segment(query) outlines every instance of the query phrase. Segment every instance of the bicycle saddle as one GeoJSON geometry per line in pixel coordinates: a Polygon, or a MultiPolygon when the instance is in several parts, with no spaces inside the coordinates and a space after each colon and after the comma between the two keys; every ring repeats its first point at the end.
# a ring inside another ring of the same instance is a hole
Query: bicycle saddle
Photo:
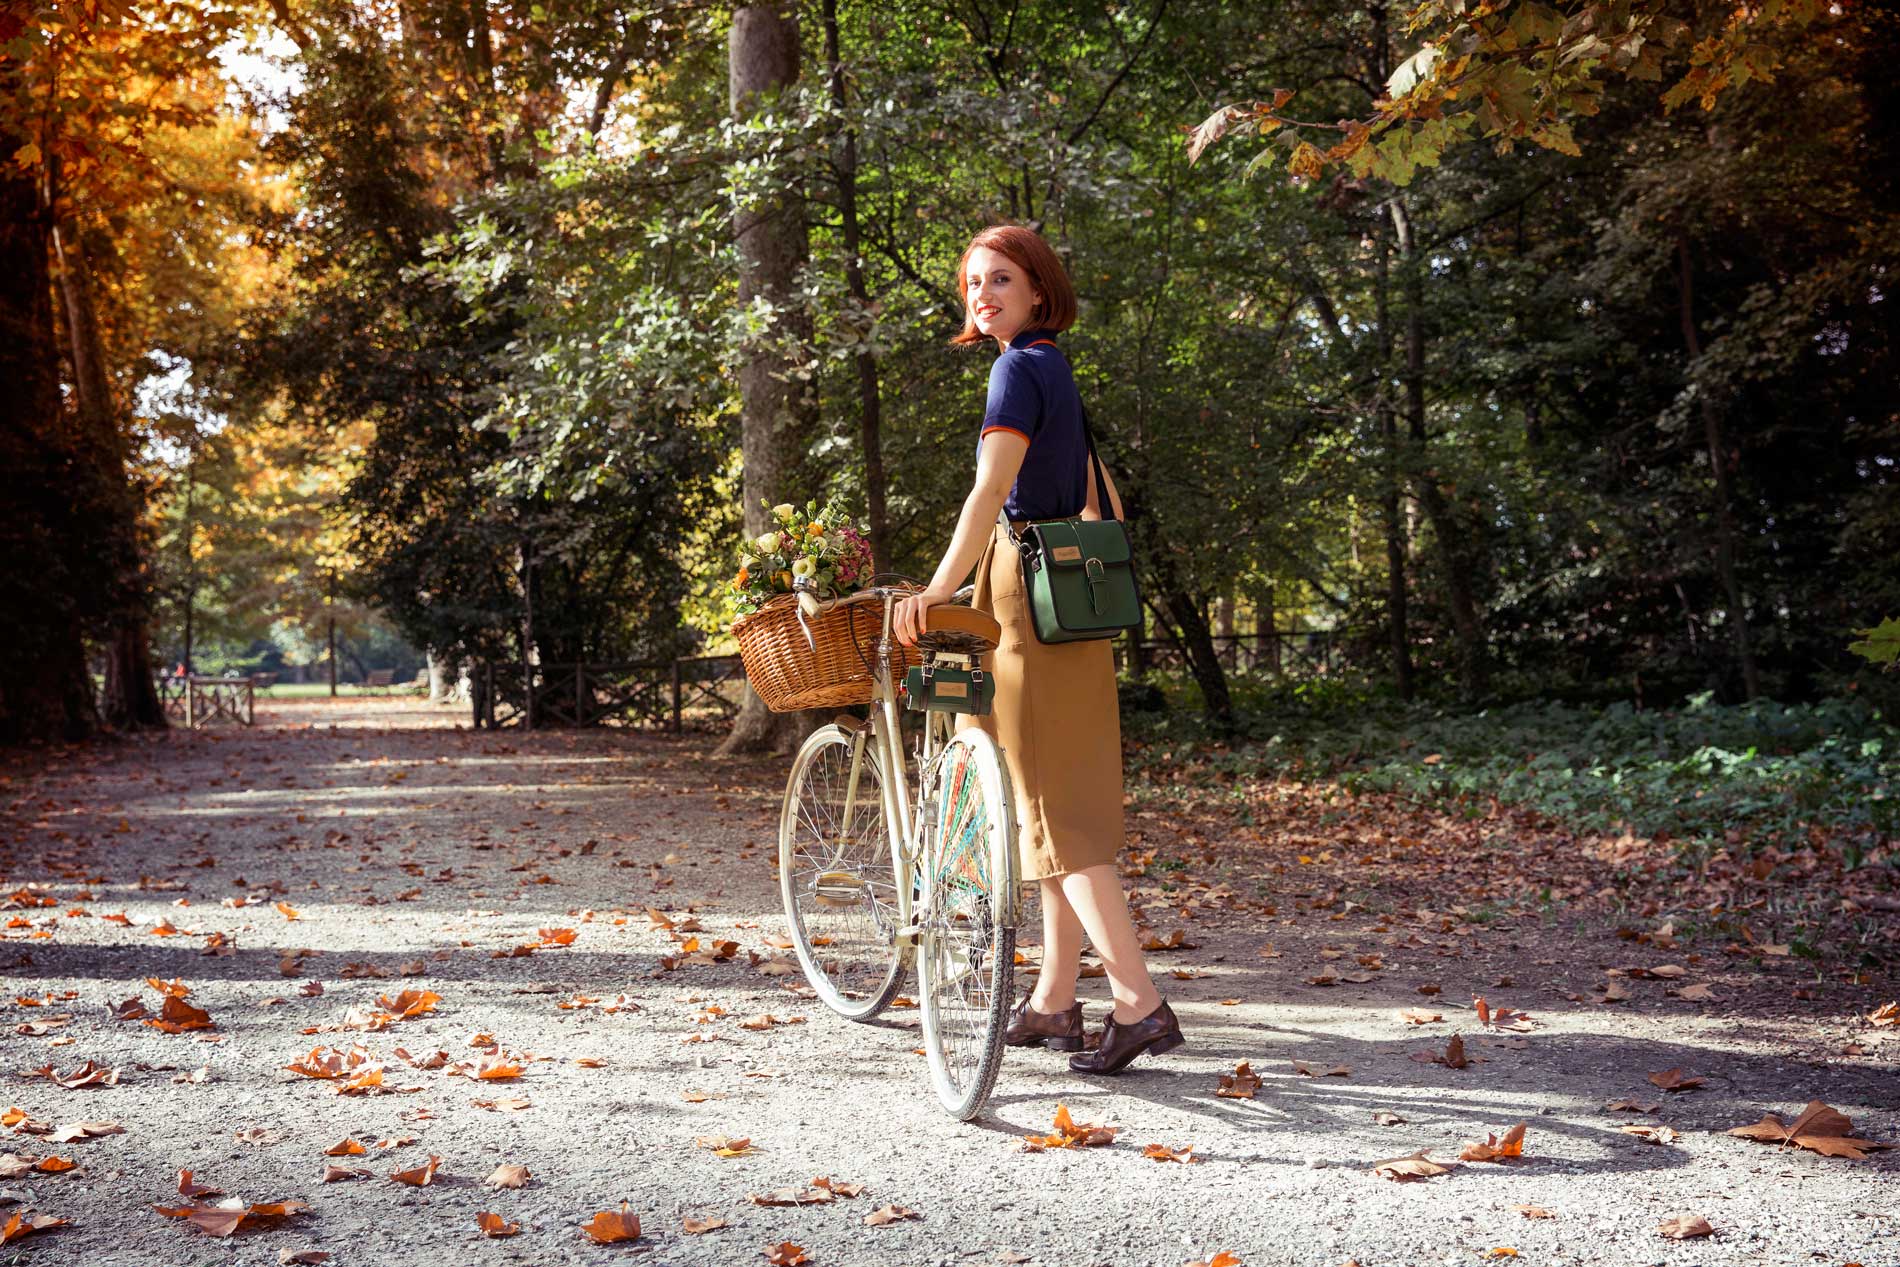
{"type": "Polygon", "coordinates": [[[918,640],[920,645],[934,651],[979,655],[994,648],[1000,638],[1000,625],[991,614],[966,606],[953,604],[936,604],[926,610],[924,628],[918,640]]]}

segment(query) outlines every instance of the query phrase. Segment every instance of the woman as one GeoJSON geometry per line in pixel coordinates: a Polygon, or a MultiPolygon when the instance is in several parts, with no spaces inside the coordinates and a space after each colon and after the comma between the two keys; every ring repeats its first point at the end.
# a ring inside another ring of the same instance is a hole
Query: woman
{"type": "MultiPolygon", "coordinates": [[[[951,542],[928,587],[898,604],[893,633],[907,647],[916,641],[927,607],[947,601],[975,566],[974,605],[997,618],[1003,634],[986,667],[996,680],[992,715],[966,721],[988,731],[1004,749],[1017,807],[1022,877],[1040,885],[1044,959],[1034,990],[1014,1007],[1005,1042],[1071,1051],[1070,1068],[1082,1073],[1116,1074],[1141,1054],[1170,1051],[1184,1042],[1176,1019],[1150,978],[1115,865],[1123,839],[1121,748],[1112,645],[1107,639],[1046,645],[1037,640],[1025,605],[1018,555],[998,517],[1001,510],[1014,525],[1033,519],[1100,516],[1073,373],[1053,337],[1076,319],[1075,294],[1058,257],[1034,231],[1007,225],[988,228],[973,237],[959,264],[958,283],[965,297],[966,323],[954,342],[968,346],[993,338],[1001,353],[991,370],[975,478],[951,542]],[[1097,1045],[1085,1051],[1081,1006],[1074,995],[1084,932],[1104,961],[1115,1002],[1097,1045]]],[[[1120,498],[1109,481],[1110,511],[1120,518],[1120,498]]]]}

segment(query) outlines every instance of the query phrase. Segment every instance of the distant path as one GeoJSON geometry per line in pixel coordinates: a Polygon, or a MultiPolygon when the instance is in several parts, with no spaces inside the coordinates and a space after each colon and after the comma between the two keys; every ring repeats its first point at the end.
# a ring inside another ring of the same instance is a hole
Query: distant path
{"type": "MultiPolygon", "coordinates": [[[[276,1264],[279,1250],[327,1250],[332,1264],[619,1263],[630,1247],[593,1245],[577,1225],[624,1200],[642,1218],[646,1263],[748,1264],[782,1240],[805,1247],[812,1264],[1179,1264],[1227,1249],[1247,1264],[1476,1264],[1508,1246],[1526,1263],[1900,1263],[1900,1152],[1855,1162],[1760,1146],[1721,1132],[1820,1097],[1849,1115],[1861,1137],[1900,1142],[1900,1030],[1860,1022],[1893,980],[1842,981],[1789,958],[1754,966],[1706,941],[1670,948],[1621,940],[1567,908],[1460,920],[1419,906],[1433,878],[1405,871],[1403,833],[1347,816],[1326,824],[1313,795],[1288,790],[1278,826],[1311,832],[1311,868],[1281,846],[1193,840],[1149,812],[1131,821],[1159,851],[1137,893],[1159,936],[1178,930],[1197,948],[1155,955],[1191,1046],[1119,1080],[1086,1081],[1040,1050],[1011,1055],[986,1119],[961,1127],[940,1116],[928,1092],[912,1010],[872,1027],[840,1023],[747,960],[781,928],[770,861],[784,761],[718,762],[704,737],[457,731],[466,710],[355,698],[261,701],[258,730],[223,729],[26,759],[0,768],[10,998],[4,1063],[5,1102],[52,1128],[83,1120],[119,1123],[125,1132],[64,1143],[18,1131],[4,1147],[29,1160],[57,1154],[77,1169],[0,1180],[0,1194],[74,1224],[6,1247],[0,1262],[276,1264]],[[220,1242],[150,1208],[174,1202],[178,1170],[248,1201],[304,1200],[308,1214],[220,1242]],[[1402,1184],[1375,1177],[1369,1163],[1429,1148],[1436,1159],[1527,1120],[1524,1159],[1402,1184]],[[336,1084],[283,1071],[313,1049],[357,1042],[384,1065],[381,1093],[338,1096],[336,1084]],[[217,1028],[168,1034],[108,1011],[131,997],[160,1008],[147,977],[181,980],[217,1028]],[[1017,1137],[1048,1130],[1057,1105],[1121,1130],[1110,1148],[1025,1155],[1017,1137]],[[660,967],[682,947],[644,913],[649,904],[742,947],[731,962],[660,967]],[[370,1033],[337,1028],[403,988],[438,993],[435,1010],[370,1033]],[[400,1060],[480,1062],[479,1034],[522,1061],[519,1079],[482,1082],[400,1060]],[[824,1176],[866,1185],[859,1198],[781,1208],[747,1200],[824,1176]],[[21,1072],[90,1061],[118,1070],[118,1085],[65,1089],[21,1072]],[[1468,1007],[1474,993],[1532,1015],[1530,1030],[1485,1033],[1468,1007]],[[1480,1062],[1457,1071],[1410,1058],[1456,1031],[1480,1062]],[[1718,1236],[1678,1245],[1653,1230],[1678,1210],[1706,1216],[1718,1236]],[[1253,1100],[1216,1097],[1217,1079],[1247,1059],[1264,1081],[1253,1100]],[[1700,1090],[1666,1095],[1645,1076],[1675,1067],[1708,1080],[1700,1090]],[[750,1137],[754,1153],[722,1159],[693,1142],[711,1134],[750,1137]],[[488,1242],[475,1227],[482,1210],[522,1224],[519,1236],[488,1242]],[[482,1182],[502,1162],[528,1168],[526,1187],[496,1192],[482,1182]],[[1658,1146],[1618,1130],[1623,1123],[1668,1124],[1681,1140],[1658,1146]],[[1682,966],[1675,979],[1606,978],[1604,968],[1682,966]],[[1152,1143],[1193,1149],[1197,1164],[1156,1163],[1141,1152],[1152,1143]],[[388,1181],[434,1156],[441,1167],[427,1188],[388,1181]],[[923,1217],[869,1228],[863,1216],[894,1202],[923,1217]],[[1353,862],[1346,888],[1316,869],[1327,850],[1353,862]],[[1290,1060],[1350,1067],[1350,1076],[1302,1077],[1290,1060]],[[326,1164],[369,1169],[373,1177],[321,1183],[326,1164]],[[688,1236],[681,1217],[725,1219],[727,1227],[688,1236]],[[764,1014],[803,1022],[750,1031],[740,1022],[764,1014]],[[1620,1099],[1659,1103],[1659,1112],[1605,1111],[1620,1099]],[[1357,866],[1383,832],[1386,863],[1357,866]],[[325,1156],[348,1136],[366,1155],[325,1156]],[[1413,1027],[1405,1007],[1447,1018],[1413,1027]]],[[[1092,1024],[1107,993],[1088,981],[1092,1024]]]]}

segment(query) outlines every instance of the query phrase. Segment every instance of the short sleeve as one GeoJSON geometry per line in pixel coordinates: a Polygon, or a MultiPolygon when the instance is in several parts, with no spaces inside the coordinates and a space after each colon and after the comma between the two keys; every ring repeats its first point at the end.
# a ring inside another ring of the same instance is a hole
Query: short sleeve
{"type": "Polygon", "coordinates": [[[1043,411],[1042,392],[1032,365],[1027,357],[1005,353],[992,365],[982,430],[983,435],[1000,428],[1017,432],[1033,444],[1042,423],[1043,411]]]}

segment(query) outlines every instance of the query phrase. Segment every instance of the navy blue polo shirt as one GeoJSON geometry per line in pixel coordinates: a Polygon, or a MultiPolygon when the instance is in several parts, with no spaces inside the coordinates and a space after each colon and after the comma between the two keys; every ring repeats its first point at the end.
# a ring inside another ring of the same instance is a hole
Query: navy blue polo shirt
{"type": "Polygon", "coordinates": [[[1003,510],[1011,520],[1064,518],[1081,514],[1086,502],[1088,462],[1079,395],[1068,360],[1053,342],[1054,333],[1033,328],[1022,331],[992,365],[978,452],[980,456],[982,437],[999,428],[1016,432],[1028,439],[1029,447],[1003,510]]]}

